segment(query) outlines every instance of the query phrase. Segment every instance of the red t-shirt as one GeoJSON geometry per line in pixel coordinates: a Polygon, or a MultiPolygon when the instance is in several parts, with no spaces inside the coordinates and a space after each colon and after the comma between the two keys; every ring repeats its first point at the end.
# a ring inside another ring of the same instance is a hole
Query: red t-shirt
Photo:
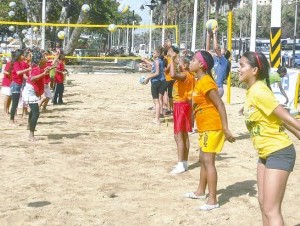
{"type": "MultiPolygon", "coordinates": [[[[23,69],[27,69],[31,66],[25,61],[22,61],[22,67],[23,69]]],[[[28,72],[23,75],[26,75],[28,78],[30,74],[30,73],[31,72],[28,72]]]]}
{"type": "Polygon", "coordinates": [[[12,81],[20,85],[22,85],[23,79],[23,74],[19,74],[18,76],[17,71],[21,71],[25,69],[25,65],[23,61],[18,61],[14,63],[12,73],[12,81]]]}
{"type": "MultiPolygon", "coordinates": [[[[49,84],[51,82],[50,75],[48,72],[44,77],[44,82],[45,84],[49,84]]],[[[46,66],[45,64],[45,69],[47,67],[51,67],[52,65],[52,61],[47,61],[46,66]]]]}
{"type": "MultiPolygon", "coordinates": [[[[64,81],[64,77],[63,73],[61,73],[57,71],[56,71],[55,76],[55,82],[58,84],[62,84],[64,81]]],[[[58,66],[57,64],[56,70],[57,70],[62,71],[64,71],[65,67],[64,63],[63,61],[59,61],[58,66]]]]}
{"type": "MultiPolygon", "coordinates": [[[[11,84],[12,78],[5,74],[4,75],[2,81],[2,86],[9,87],[11,84]]],[[[10,67],[10,63],[12,62],[8,62],[5,67],[4,70],[8,72],[10,67]]]]}
{"type": "Polygon", "coordinates": [[[31,71],[30,77],[28,78],[27,83],[32,85],[34,89],[37,96],[41,96],[44,92],[44,76],[40,78],[33,81],[32,82],[30,78],[31,78],[38,75],[42,74],[44,71],[44,69],[39,67],[40,66],[34,66],[31,71]]]}

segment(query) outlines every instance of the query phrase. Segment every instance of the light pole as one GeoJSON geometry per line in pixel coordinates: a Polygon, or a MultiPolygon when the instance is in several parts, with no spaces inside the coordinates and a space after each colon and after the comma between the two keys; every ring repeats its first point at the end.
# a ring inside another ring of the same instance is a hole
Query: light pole
{"type": "Polygon", "coordinates": [[[198,0],[194,0],[194,7],[193,22],[192,37],[191,51],[193,52],[195,51],[196,35],[197,19],[197,14],[198,0]]]}
{"type": "Polygon", "coordinates": [[[295,16],[294,29],[294,33],[293,48],[293,56],[292,65],[290,66],[294,67],[295,63],[295,54],[296,40],[297,24],[298,7],[298,0],[296,0],[295,5],[295,16]]]}
{"type": "MultiPolygon", "coordinates": [[[[43,0],[42,5],[42,21],[43,25],[45,22],[46,24],[46,0],[43,0]]],[[[45,49],[45,27],[44,25],[42,26],[41,39],[41,48],[44,49],[45,49]]]]}
{"type": "MultiPolygon", "coordinates": [[[[150,5],[144,5],[147,6],[150,8],[150,26],[151,26],[152,25],[153,15],[153,9],[157,6],[157,2],[155,0],[151,0],[150,5]]],[[[150,27],[149,33],[149,43],[148,54],[150,54],[152,49],[152,28],[150,27]]],[[[140,8],[142,11],[144,8],[143,4],[140,8]]]]}

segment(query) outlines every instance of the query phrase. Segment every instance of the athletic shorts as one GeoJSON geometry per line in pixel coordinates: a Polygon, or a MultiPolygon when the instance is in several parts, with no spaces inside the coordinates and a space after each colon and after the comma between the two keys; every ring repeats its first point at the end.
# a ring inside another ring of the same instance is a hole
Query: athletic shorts
{"type": "Polygon", "coordinates": [[[173,111],[174,129],[174,134],[176,134],[180,132],[191,132],[192,130],[192,119],[191,121],[192,115],[191,105],[189,103],[185,102],[175,102],[173,106],[173,111]]]}
{"type": "Polygon", "coordinates": [[[52,99],[52,92],[51,92],[49,84],[45,84],[44,87],[44,96],[47,98],[52,99]]]}
{"type": "Polygon", "coordinates": [[[216,131],[210,131],[200,132],[199,135],[199,145],[203,152],[217,153],[221,152],[222,149],[225,141],[225,135],[223,131],[222,130],[218,130],[216,131]]]}
{"type": "Polygon", "coordinates": [[[167,81],[168,86],[167,84],[168,97],[171,99],[174,97],[172,97],[173,87],[175,80],[169,80],[171,81],[167,81]]]}
{"type": "Polygon", "coordinates": [[[168,82],[165,80],[160,81],[162,82],[162,85],[160,90],[160,94],[164,95],[165,91],[166,92],[168,88],[168,82]]]}
{"type": "Polygon", "coordinates": [[[7,96],[11,96],[11,88],[7,86],[2,86],[1,91],[1,93],[7,96]]]}
{"type": "Polygon", "coordinates": [[[161,94],[162,86],[162,82],[160,81],[153,81],[155,82],[151,82],[151,91],[152,97],[153,99],[157,99],[159,98],[159,94],[161,94]]]}
{"type": "Polygon", "coordinates": [[[12,82],[10,87],[11,91],[11,93],[21,93],[22,84],[20,85],[14,82],[12,82]]]}
{"type": "Polygon", "coordinates": [[[22,93],[22,97],[24,102],[28,104],[30,104],[39,103],[40,99],[40,97],[36,96],[34,89],[32,85],[27,83],[22,93]]]}
{"type": "Polygon", "coordinates": [[[271,169],[276,169],[292,172],[295,164],[296,154],[295,150],[294,145],[291,145],[275,152],[271,153],[266,159],[260,158],[258,159],[258,163],[264,164],[266,168],[271,169]]]}

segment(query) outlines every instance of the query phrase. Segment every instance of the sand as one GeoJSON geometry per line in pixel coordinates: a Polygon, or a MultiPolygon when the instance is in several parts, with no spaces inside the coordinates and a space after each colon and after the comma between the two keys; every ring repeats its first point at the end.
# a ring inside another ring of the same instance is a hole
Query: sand
{"type": "MultiPolygon", "coordinates": [[[[218,197],[221,208],[208,212],[201,212],[195,209],[205,201],[184,199],[183,194],[188,191],[195,191],[198,184],[199,172],[197,134],[191,134],[190,165],[189,171],[174,177],[168,173],[176,162],[176,147],[173,135],[173,123],[167,120],[158,126],[151,123],[154,117],[154,112],[148,109],[152,104],[149,85],[138,84],[139,74],[100,75],[77,74],[70,77],[65,93],[65,105],[54,106],[50,104],[48,112],[41,113],[36,130],[38,142],[32,143],[27,141],[26,119],[17,118],[19,126],[13,127],[6,122],[8,118],[1,113],[0,124],[0,179],[0,225],[31,225],[85,225],[237,225],[263,225],[257,199],[256,168],[257,156],[245,127],[243,117],[237,114],[244,100],[245,90],[233,87],[231,104],[226,103],[226,93],[224,99],[231,131],[238,138],[234,144],[226,143],[222,153],[217,157],[218,183],[218,197]]],[[[282,207],[286,225],[300,225],[300,158],[298,158],[293,172],[290,177],[282,207]]],[[[300,144],[295,137],[292,137],[297,150],[300,150],[300,144]]],[[[3,112],[3,95],[0,99],[0,112],[3,112]]]]}

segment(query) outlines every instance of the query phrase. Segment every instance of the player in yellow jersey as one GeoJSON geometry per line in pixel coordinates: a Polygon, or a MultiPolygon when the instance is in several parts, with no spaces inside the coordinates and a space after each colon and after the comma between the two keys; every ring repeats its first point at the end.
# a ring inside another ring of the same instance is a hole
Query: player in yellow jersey
{"type": "Polygon", "coordinates": [[[253,52],[245,52],[240,60],[239,73],[239,80],[247,85],[246,100],[244,106],[244,111],[246,126],[250,133],[254,146],[258,152],[257,174],[258,196],[263,221],[263,225],[284,225],[284,223],[281,211],[281,206],[290,172],[293,171],[296,155],[294,145],[285,130],[285,127],[292,132],[299,140],[300,136],[300,122],[291,116],[285,108],[279,104],[270,88],[269,71],[270,67],[268,61],[263,53],[253,52]]]}

